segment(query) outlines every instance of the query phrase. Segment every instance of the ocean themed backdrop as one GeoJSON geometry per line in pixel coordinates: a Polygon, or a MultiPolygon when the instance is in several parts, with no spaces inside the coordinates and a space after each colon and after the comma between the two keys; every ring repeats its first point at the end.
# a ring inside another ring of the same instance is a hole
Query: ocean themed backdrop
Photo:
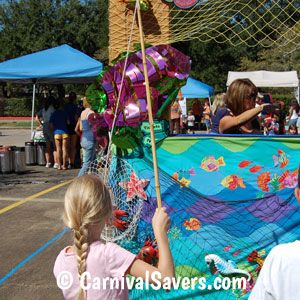
{"type": "MultiPolygon", "coordinates": [[[[170,245],[176,268],[176,276],[205,277],[208,282],[212,282],[216,276],[238,276],[251,279],[244,290],[196,290],[147,291],[133,290],[130,295],[131,299],[213,299],[247,299],[265,259],[271,248],[278,244],[293,241],[300,237],[300,210],[293,193],[294,188],[297,184],[297,170],[300,160],[300,144],[298,138],[286,137],[269,138],[261,137],[178,136],[166,138],[158,144],[157,152],[163,203],[169,213],[172,223],[169,233],[170,245]]],[[[156,207],[154,180],[150,148],[144,148],[144,158],[128,158],[128,161],[140,179],[147,179],[151,183],[145,188],[148,198],[144,202],[136,233],[136,239],[129,241],[123,241],[123,245],[131,250],[135,249],[137,253],[145,244],[149,246],[153,239],[151,219],[156,207]]]]}

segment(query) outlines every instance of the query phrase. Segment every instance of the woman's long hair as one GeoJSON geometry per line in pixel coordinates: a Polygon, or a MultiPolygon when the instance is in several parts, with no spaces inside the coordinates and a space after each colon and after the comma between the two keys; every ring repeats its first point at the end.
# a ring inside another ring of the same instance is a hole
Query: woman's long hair
{"type": "Polygon", "coordinates": [[[218,109],[219,108],[226,107],[225,99],[224,98],[225,94],[224,93],[220,93],[215,95],[211,110],[212,111],[212,115],[215,115],[218,109]]]}
{"type": "Polygon", "coordinates": [[[253,107],[255,107],[255,102],[258,92],[257,87],[248,79],[235,79],[230,85],[226,93],[225,100],[227,106],[232,112],[236,116],[253,107]]]}

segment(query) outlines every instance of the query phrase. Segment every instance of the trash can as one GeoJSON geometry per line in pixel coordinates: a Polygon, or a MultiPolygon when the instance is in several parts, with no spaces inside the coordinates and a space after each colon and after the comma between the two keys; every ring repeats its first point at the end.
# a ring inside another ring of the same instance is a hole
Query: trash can
{"type": "MultiPolygon", "coordinates": [[[[0,157],[0,174],[1,172],[1,156],[0,157]]],[[[0,156],[1,154],[1,152],[2,146],[0,146],[0,156]]]]}
{"type": "Polygon", "coordinates": [[[17,174],[24,173],[26,170],[26,166],[25,151],[25,147],[15,147],[13,152],[14,154],[14,169],[15,173],[19,173],[17,174]]]}
{"type": "Polygon", "coordinates": [[[40,165],[46,165],[45,153],[46,147],[46,143],[44,142],[40,142],[38,143],[37,144],[37,164],[40,165]]]}
{"type": "Polygon", "coordinates": [[[36,144],[35,146],[34,142],[25,142],[25,157],[26,165],[35,165],[37,161],[36,156],[36,144]]]}
{"type": "Polygon", "coordinates": [[[13,157],[11,149],[11,147],[5,146],[0,149],[0,157],[1,173],[5,174],[10,173],[13,171],[13,157]]]}

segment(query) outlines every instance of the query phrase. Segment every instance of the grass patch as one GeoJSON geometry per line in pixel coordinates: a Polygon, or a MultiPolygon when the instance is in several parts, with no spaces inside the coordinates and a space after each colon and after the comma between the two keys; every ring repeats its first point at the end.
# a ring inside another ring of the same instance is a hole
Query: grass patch
{"type": "MultiPolygon", "coordinates": [[[[22,128],[22,127],[26,128],[31,127],[31,121],[0,121],[0,128],[7,127],[18,127],[22,128]]],[[[33,126],[35,129],[38,125],[39,124],[35,121],[34,120],[33,126]]]]}

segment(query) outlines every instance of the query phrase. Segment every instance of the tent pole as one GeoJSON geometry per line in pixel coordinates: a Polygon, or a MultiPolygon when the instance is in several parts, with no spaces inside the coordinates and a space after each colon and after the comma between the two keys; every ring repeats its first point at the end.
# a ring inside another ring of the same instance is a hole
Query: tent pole
{"type": "Polygon", "coordinates": [[[136,1],[138,19],[138,23],[140,39],[142,56],[145,81],[146,89],[146,94],[148,109],[148,113],[150,132],[152,149],[153,165],[155,178],[155,182],[157,202],[157,207],[160,208],[162,207],[162,203],[160,190],[160,186],[158,168],[156,152],[155,136],[154,131],[153,122],[152,107],[152,103],[150,89],[146,59],[143,30],[142,23],[139,1],[136,1]]]}
{"type": "Polygon", "coordinates": [[[210,108],[212,106],[211,101],[210,95],[208,98],[209,98],[209,102],[210,108]]]}
{"type": "Polygon", "coordinates": [[[33,139],[33,126],[34,118],[35,102],[35,95],[36,85],[34,82],[33,86],[33,90],[32,103],[32,109],[31,124],[31,139],[33,139]]]}

